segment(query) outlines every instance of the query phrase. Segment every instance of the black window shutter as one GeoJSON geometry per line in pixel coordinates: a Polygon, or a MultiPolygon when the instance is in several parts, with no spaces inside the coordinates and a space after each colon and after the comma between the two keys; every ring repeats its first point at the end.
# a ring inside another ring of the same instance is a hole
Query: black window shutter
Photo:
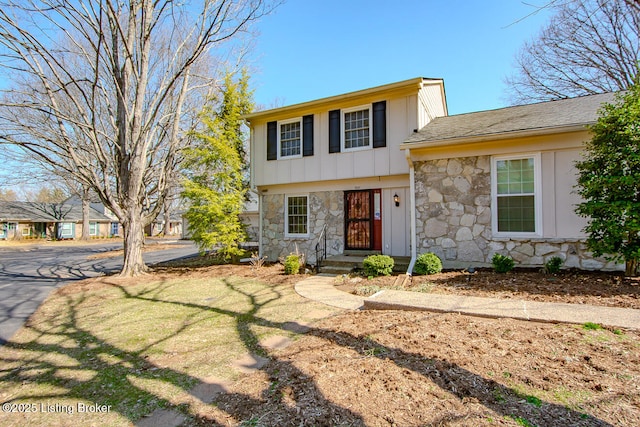
{"type": "Polygon", "coordinates": [[[336,153],[341,151],[340,118],[340,110],[333,110],[329,112],[329,153],[336,153]]]}
{"type": "Polygon", "coordinates": [[[277,122],[273,121],[267,123],[267,160],[277,160],[277,122]]]}
{"type": "Polygon", "coordinates": [[[376,148],[382,147],[386,147],[386,101],[381,101],[379,102],[373,103],[373,147],[376,148]]]}
{"type": "Polygon", "coordinates": [[[307,115],[303,117],[303,156],[314,156],[313,126],[314,127],[314,115],[307,115]]]}

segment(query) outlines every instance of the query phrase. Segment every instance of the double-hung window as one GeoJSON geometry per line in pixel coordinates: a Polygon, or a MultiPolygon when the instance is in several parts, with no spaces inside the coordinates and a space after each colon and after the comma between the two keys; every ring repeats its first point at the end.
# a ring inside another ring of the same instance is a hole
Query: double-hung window
{"type": "Polygon", "coordinates": [[[97,236],[98,234],[98,223],[96,222],[90,222],[89,227],[89,232],[90,236],[97,236]]]}
{"type": "Polygon", "coordinates": [[[72,223],[60,223],[60,237],[63,238],[73,238],[74,236],[74,224],[72,223]]]}
{"type": "Polygon", "coordinates": [[[285,237],[306,237],[309,232],[308,228],[309,220],[308,195],[287,195],[285,202],[286,209],[285,218],[285,237]]]}
{"type": "Polygon", "coordinates": [[[541,185],[540,170],[540,154],[527,155],[494,157],[492,161],[492,192],[493,230],[496,235],[541,235],[541,202],[539,193],[541,185]]]}
{"type": "Polygon", "coordinates": [[[343,133],[342,137],[344,151],[354,150],[368,148],[372,146],[371,140],[372,134],[370,125],[371,123],[371,110],[369,106],[361,107],[343,110],[342,123],[343,133]]]}
{"type": "Polygon", "coordinates": [[[293,158],[302,157],[302,121],[301,117],[296,119],[278,122],[278,154],[280,159],[285,158],[293,158]]]}

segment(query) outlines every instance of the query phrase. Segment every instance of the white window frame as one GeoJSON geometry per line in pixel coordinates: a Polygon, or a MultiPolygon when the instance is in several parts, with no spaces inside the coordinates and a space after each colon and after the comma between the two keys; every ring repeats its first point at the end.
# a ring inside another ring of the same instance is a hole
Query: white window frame
{"type": "Polygon", "coordinates": [[[60,224],[60,237],[74,237],[73,228],[73,223],[69,222],[63,222],[61,223],[60,224]],[[68,226],[68,230],[64,229],[68,226]],[[65,231],[69,231],[66,234],[65,231]]]}
{"type": "Polygon", "coordinates": [[[344,152],[360,151],[365,150],[371,150],[373,147],[373,111],[372,104],[368,104],[366,105],[362,105],[341,110],[341,123],[340,121],[341,129],[341,151],[344,152]],[[345,127],[345,114],[359,111],[368,110],[369,122],[369,138],[368,145],[359,147],[346,148],[345,127]]]}
{"type": "Polygon", "coordinates": [[[277,124],[277,159],[295,159],[303,157],[303,126],[302,117],[296,117],[296,118],[278,121],[277,124]],[[281,126],[292,123],[299,123],[300,129],[299,154],[295,155],[283,156],[281,149],[281,126]]]}
{"type": "Polygon", "coordinates": [[[541,154],[539,153],[525,153],[509,155],[492,156],[491,161],[491,197],[492,227],[492,235],[496,237],[509,237],[522,238],[543,237],[542,216],[543,211],[542,206],[542,176],[541,171],[542,167],[541,158],[541,154]],[[534,162],[534,195],[535,217],[535,232],[502,232],[498,231],[498,202],[497,179],[497,162],[505,160],[522,160],[531,158],[534,162]]]}
{"type": "Polygon", "coordinates": [[[309,223],[310,218],[309,214],[310,214],[309,194],[290,194],[285,196],[284,212],[285,220],[285,237],[292,238],[308,238],[310,234],[310,221],[309,223]],[[296,197],[306,197],[306,233],[289,233],[289,199],[296,197]]]}
{"type": "Polygon", "coordinates": [[[89,235],[92,236],[98,236],[99,234],[99,224],[96,222],[90,222],[89,225],[89,235]]]}

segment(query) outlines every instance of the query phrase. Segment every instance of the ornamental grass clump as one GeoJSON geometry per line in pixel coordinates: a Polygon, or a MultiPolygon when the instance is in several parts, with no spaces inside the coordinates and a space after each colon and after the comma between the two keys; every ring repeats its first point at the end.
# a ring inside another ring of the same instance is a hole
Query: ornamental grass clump
{"type": "Polygon", "coordinates": [[[436,254],[432,253],[424,253],[419,255],[417,259],[414,267],[414,271],[416,274],[425,275],[437,274],[441,272],[443,267],[440,258],[436,254]]]}
{"type": "Polygon", "coordinates": [[[506,273],[510,271],[514,268],[515,264],[514,260],[510,257],[496,253],[492,259],[492,263],[494,271],[498,273],[506,273]]]}
{"type": "Polygon", "coordinates": [[[394,263],[394,259],[387,255],[371,255],[364,259],[363,264],[364,268],[364,272],[367,277],[375,277],[383,275],[388,276],[392,274],[394,263]]]}

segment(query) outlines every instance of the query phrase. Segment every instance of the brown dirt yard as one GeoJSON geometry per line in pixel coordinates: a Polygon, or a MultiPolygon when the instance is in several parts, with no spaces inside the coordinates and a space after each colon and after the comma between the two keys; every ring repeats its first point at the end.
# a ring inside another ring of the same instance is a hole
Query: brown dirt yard
{"type": "MultiPolygon", "coordinates": [[[[269,361],[254,373],[241,375],[209,404],[189,407],[184,405],[171,408],[184,415],[183,426],[554,426],[640,426],[640,330],[603,329],[597,323],[584,325],[547,324],[506,319],[475,318],[458,314],[392,311],[342,311],[311,324],[284,349],[261,349],[269,361]]],[[[489,271],[480,271],[471,276],[458,272],[448,272],[435,276],[414,277],[408,287],[430,292],[602,305],[640,309],[640,287],[637,281],[606,273],[561,272],[557,276],[519,270],[498,276],[489,271]]],[[[307,276],[285,276],[279,264],[255,271],[248,266],[223,266],[161,269],[143,279],[179,277],[256,277],[274,286],[290,286],[307,276]]],[[[400,281],[397,277],[371,279],[336,278],[336,286],[353,291],[359,286],[391,286],[400,281]]],[[[108,286],[103,279],[94,279],[71,285],[60,292],[80,292],[92,287],[108,286]]],[[[119,282],[124,289],[128,283],[119,282]]]]}
{"type": "MultiPolygon", "coordinates": [[[[270,353],[271,361],[261,371],[243,377],[217,398],[210,412],[200,414],[196,420],[199,424],[286,426],[314,425],[319,426],[486,426],[629,426],[640,425],[640,333],[636,330],[607,330],[595,325],[582,326],[545,324],[505,319],[481,319],[455,314],[391,311],[363,311],[338,314],[312,326],[306,334],[288,348],[270,353]]],[[[640,308],[640,288],[637,281],[612,274],[569,271],[550,276],[538,272],[520,271],[500,275],[480,270],[469,281],[463,272],[448,272],[433,276],[414,277],[410,288],[429,283],[429,291],[473,295],[640,308]]],[[[385,287],[396,282],[397,276],[362,281],[385,287]]],[[[270,280],[286,280],[285,276],[271,275],[270,280]]],[[[337,286],[345,286],[345,280],[337,278],[337,286]]]]}
{"type": "Polygon", "coordinates": [[[556,274],[546,274],[536,269],[519,268],[508,273],[501,274],[489,269],[481,269],[472,274],[462,271],[445,271],[438,274],[412,277],[403,287],[399,287],[399,276],[385,276],[369,279],[357,276],[337,279],[337,287],[345,291],[367,296],[380,289],[393,288],[438,294],[453,294],[469,296],[522,299],[531,301],[582,304],[640,309],[640,278],[625,277],[619,272],[587,272],[574,269],[562,270],[556,274]]]}

